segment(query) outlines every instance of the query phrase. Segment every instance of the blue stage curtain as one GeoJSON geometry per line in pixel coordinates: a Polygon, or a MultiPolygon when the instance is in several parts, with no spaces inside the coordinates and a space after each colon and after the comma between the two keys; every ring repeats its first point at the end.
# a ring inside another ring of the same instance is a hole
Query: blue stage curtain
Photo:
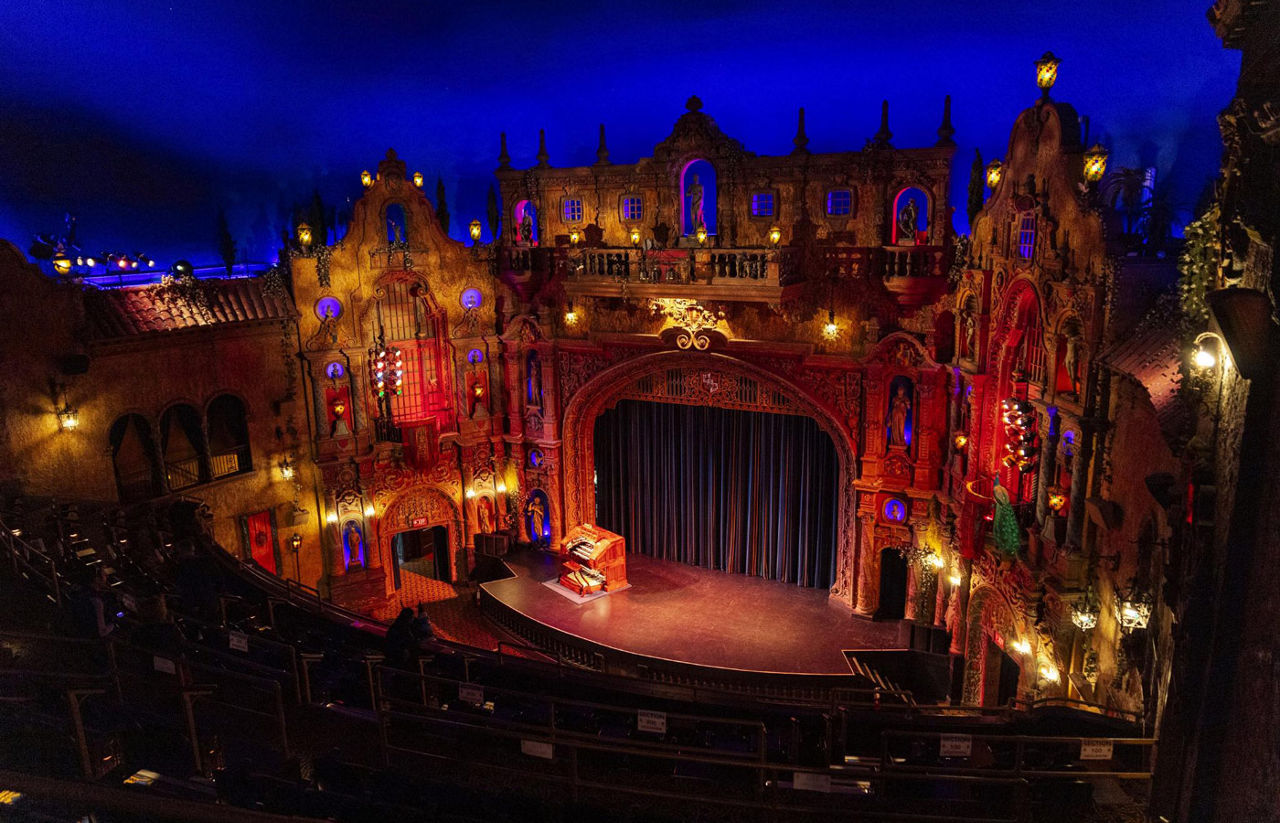
{"type": "Polygon", "coordinates": [[[836,533],[838,459],[831,438],[809,417],[625,400],[599,416],[594,427],[597,523],[626,537],[628,551],[702,567],[810,586],[828,587],[833,583],[836,533]]]}

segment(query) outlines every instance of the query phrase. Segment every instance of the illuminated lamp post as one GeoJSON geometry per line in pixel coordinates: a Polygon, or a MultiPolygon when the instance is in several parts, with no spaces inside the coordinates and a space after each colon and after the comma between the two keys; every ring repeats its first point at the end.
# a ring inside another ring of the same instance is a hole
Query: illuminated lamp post
{"type": "Polygon", "coordinates": [[[469,235],[474,245],[480,241],[482,229],[481,222],[477,219],[470,221],[469,228],[469,235]]]}
{"type": "Polygon", "coordinates": [[[300,566],[299,555],[303,539],[300,534],[295,533],[290,538],[289,542],[290,548],[295,560],[295,579],[300,580],[300,566]]]}
{"type": "Polygon", "coordinates": [[[641,232],[636,228],[632,228],[629,233],[629,241],[633,247],[638,248],[641,243],[641,232]]]}
{"type": "Polygon", "coordinates": [[[772,226],[768,233],[768,240],[771,246],[777,247],[780,243],[782,234],[780,228],[777,226],[772,226]]]}
{"type": "Polygon", "coordinates": [[[695,237],[699,245],[706,245],[708,234],[704,226],[699,225],[695,233],[695,237]]]}
{"type": "Polygon", "coordinates": [[[569,239],[571,246],[577,247],[581,241],[581,234],[580,230],[576,228],[572,228],[569,233],[569,239]]]}
{"type": "Polygon", "coordinates": [[[1088,184],[1095,184],[1101,180],[1105,173],[1108,156],[1107,150],[1099,144],[1095,143],[1084,155],[1083,177],[1088,184]]]}
{"type": "Polygon", "coordinates": [[[988,188],[994,191],[1002,179],[1003,169],[1003,165],[999,159],[994,159],[987,165],[986,172],[986,181],[988,188]]]}
{"type": "Polygon", "coordinates": [[[1046,51],[1042,57],[1035,62],[1036,70],[1036,84],[1042,91],[1043,98],[1048,99],[1050,91],[1056,81],[1058,69],[1061,62],[1051,51],[1046,51]]]}
{"type": "Polygon", "coordinates": [[[423,188],[424,182],[424,175],[420,172],[415,172],[413,175],[413,184],[419,189],[423,188]]]}
{"type": "Polygon", "coordinates": [[[360,178],[363,188],[370,188],[373,184],[373,176],[367,169],[361,172],[360,178]]]}
{"type": "Polygon", "coordinates": [[[312,243],[312,229],[309,224],[304,221],[298,224],[296,231],[299,244],[305,250],[309,249],[312,243]]]}

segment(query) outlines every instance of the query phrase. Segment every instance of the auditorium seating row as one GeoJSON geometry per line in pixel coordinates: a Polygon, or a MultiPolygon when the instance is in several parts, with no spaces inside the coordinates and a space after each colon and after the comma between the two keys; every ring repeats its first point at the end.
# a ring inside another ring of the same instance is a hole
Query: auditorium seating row
{"type": "MultiPolygon", "coordinates": [[[[991,735],[992,773],[974,786],[1023,786],[1017,771],[1039,764],[1053,776],[1075,783],[1080,759],[1068,755],[1079,737],[1026,745],[1027,716],[878,711],[853,699],[840,705],[795,705],[703,691],[690,701],[688,692],[651,683],[626,683],[602,673],[437,642],[407,671],[380,665],[381,626],[328,604],[316,592],[276,578],[219,550],[203,533],[196,501],[122,509],[108,506],[15,498],[0,501],[1,535],[13,570],[54,605],[72,606],[97,568],[109,569],[111,612],[118,627],[104,643],[63,639],[26,643],[27,665],[40,656],[98,666],[91,672],[54,668],[25,682],[57,683],[62,691],[90,691],[72,737],[91,740],[80,752],[83,775],[92,779],[139,765],[128,727],[165,727],[177,742],[160,760],[175,772],[216,773],[226,799],[261,804],[264,792],[284,811],[310,810],[311,794],[342,783],[312,770],[305,781],[299,763],[330,763],[336,774],[383,774],[384,767],[451,763],[454,787],[478,791],[486,779],[493,795],[520,788],[532,775],[565,787],[574,803],[591,803],[594,785],[627,797],[685,792],[691,799],[754,809],[768,804],[825,808],[811,793],[793,787],[807,775],[827,786],[836,768],[838,789],[880,804],[943,790],[912,770],[960,767],[939,750],[942,732],[991,735]],[[905,728],[920,732],[915,739],[893,737],[905,728]],[[339,754],[328,749],[337,738],[346,744],[339,754]]],[[[1119,743],[1112,771],[1140,774],[1151,746],[1140,740],[1119,743]]],[[[956,809],[996,812],[981,791],[949,785],[956,809]]],[[[338,791],[332,802],[361,804],[360,798],[338,791]]],[[[5,688],[17,695],[22,681],[5,679],[5,688]]],[[[1097,734],[1117,733],[1118,726],[1098,725],[1097,734]]]]}

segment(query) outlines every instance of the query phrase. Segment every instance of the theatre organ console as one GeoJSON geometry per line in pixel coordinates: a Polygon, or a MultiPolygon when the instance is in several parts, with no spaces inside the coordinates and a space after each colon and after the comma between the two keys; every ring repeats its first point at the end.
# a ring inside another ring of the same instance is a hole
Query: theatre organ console
{"type": "Polygon", "coordinates": [[[621,536],[600,528],[585,523],[570,530],[561,542],[560,555],[564,558],[559,583],[580,595],[601,591],[610,592],[626,587],[625,539],[621,536]]]}

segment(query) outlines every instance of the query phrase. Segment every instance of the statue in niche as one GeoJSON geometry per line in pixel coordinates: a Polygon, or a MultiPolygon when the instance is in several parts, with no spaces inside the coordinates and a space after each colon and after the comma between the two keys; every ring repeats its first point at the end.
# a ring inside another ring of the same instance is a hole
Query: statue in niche
{"type": "Polygon", "coordinates": [[[483,534],[490,534],[494,532],[494,513],[492,501],[487,497],[481,497],[477,505],[477,519],[478,533],[483,534]]]}
{"type": "Polygon", "coordinates": [[[910,419],[912,404],[911,400],[907,395],[907,388],[905,384],[899,383],[896,392],[891,401],[889,416],[889,441],[892,446],[906,447],[908,443],[910,419]]]}
{"type": "Polygon", "coordinates": [[[1080,392],[1080,376],[1079,349],[1080,339],[1078,335],[1072,335],[1065,340],[1064,367],[1070,386],[1070,392],[1078,397],[1080,392]]]}
{"type": "Polygon", "coordinates": [[[526,513],[529,518],[531,532],[530,537],[533,543],[542,543],[546,530],[546,511],[540,495],[532,495],[526,506],[526,513]]]}
{"type": "Polygon", "coordinates": [[[530,353],[527,363],[527,376],[528,384],[527,397],[529,406],[540,408],[543,404],[543,393],[540,360],[536,351],[530,353]]]}
{"type": "Polygon", "coordinates": [[[364,566],[363,534],[359,526],[353,519],[346,522],[343,534],[343,541],[346,552],[348,567],[364,566]]]}
{"type": "Polygon", "coordinates": [[[704,192],[703,186],[699,182],[698,174],[694,174],[687,190],[687,197],[689,204],[690,226],[690,233],[696,232],[698,228],[705,226],[705,215],[704,192]]]}
{"type": "Polygon", "coordinates": [[[520,240],[527,245],[533,245],[533,222],[531,214],[526,210],[523,214],[520,225],[520,240]]]}
{"type": "Polygon", "coordinates": [[[976,337],[977,325],[976,320],[971,312],[967,312],[962,316],[963,342],[963,348],[962,353],[972,359],[976,359],[976,337]]]}
{"type": "Polygon", "coordinates": [[[899,245],[914,245],[917,231],[918,214],[917,207],[914,200],[909,199],[900,211],[898,217],[898,233],[897,240],[899,245]]]}
{"type": "Polygon", "coordinates": [[[334,438],[351,437],[351,431],[348,425],[345,417],[346,405],[344,399],[335,399],[331,407],[333,419],[331,425],[330,436],[334,438]]]}

